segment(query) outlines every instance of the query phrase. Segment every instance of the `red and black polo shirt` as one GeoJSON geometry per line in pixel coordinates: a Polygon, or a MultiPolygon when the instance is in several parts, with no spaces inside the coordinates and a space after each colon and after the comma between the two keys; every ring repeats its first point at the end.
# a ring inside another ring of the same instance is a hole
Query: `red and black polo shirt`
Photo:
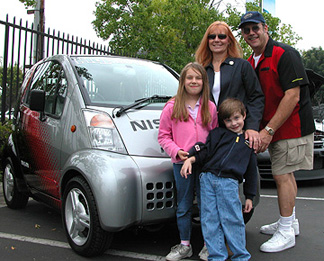
{"type": "Polygon", "coordinates": [[[309,83],[299,52],[288,45],[273,40],[270,37],[265,50],[261,56],[256,69],[255,69],[253,55],[250,56],[248,60],[255,70],[259,78],[260,83],[265,96],[265,104],[263,118],[260,125],[260,129],[263,129],[271,119],[275,113],[282,98],[287,90],[295,87],[300,86],[300,99],[292,113],[282,126],[276,131],[272,141],[273,142],[284,139],[296,138],[308,135],[315,131],[312,109],[308,86],[309,83]]]}

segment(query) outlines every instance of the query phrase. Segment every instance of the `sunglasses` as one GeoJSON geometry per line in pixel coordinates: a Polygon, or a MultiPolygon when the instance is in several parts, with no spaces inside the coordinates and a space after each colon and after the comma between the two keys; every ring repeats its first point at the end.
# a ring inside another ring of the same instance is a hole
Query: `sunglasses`
{"type": "Polygon", "coordinates": [[[222,40],[226,39],[227,37],[227,35],[225,34],[217,34],[219,35],[214,34],[210,34],[209,36],[208,34],[208,39],[211,40],[212,38],[212,40],[216,39],[217,35],[219,39],[222,40]]]}
{"type": "Polygon", "coordinates": [[[245,34],[249,34],[251,29],[252,29],[253,32],[257,33],[260,29],[261,28],[257,25],[256,25],[252,26],[252,28],[248,27],[246,27],[242,28],[243,33],[245,34]]]}

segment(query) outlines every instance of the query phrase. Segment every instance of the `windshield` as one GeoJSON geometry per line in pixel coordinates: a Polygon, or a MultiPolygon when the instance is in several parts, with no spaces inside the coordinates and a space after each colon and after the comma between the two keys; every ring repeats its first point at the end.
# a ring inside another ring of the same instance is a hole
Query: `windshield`
{"type": "MultiPolygon", "coordinates": [[[[106,57],[73,57],[76,69],[83,82],[91,103],[95,104],[113,106],[124,106],[134,102],[139,99],[150,97],[154,95],[173,96],[176,94],[178,86],[178,79],[162,65],[148,61],[136,59],[128,58],[112,57],[108,56],[106,57]]],[[[166,102],[158,104],[161,108],[166,102]]]]}

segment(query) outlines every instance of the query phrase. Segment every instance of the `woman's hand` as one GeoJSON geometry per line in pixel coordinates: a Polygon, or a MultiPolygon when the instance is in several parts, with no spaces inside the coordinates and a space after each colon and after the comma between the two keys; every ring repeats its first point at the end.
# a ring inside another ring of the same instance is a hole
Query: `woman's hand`
{"type": "Polygon", "coordinates": [[[255,152],[258,152],[260,150],[261,140],[259,132],[251,129],[249,129],[245,131],[245,139],[249,140],[250,146],[250,148],[253,148],[255,152]]]}
{"type": "Polygon", "coordinates": [[[252,200],[250,199],[246,199],[245,204],[245,206],[243,211],[244,213],[248,213],[252,210],[253,206],[252,200]]]}

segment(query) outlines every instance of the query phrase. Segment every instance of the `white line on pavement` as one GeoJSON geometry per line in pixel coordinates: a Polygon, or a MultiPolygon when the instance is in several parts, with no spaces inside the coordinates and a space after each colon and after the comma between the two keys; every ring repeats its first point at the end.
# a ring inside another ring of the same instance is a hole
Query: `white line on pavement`
{"type": "MultiPolygon", "coordinates": [[[[24,236],[0,232],[0,238],[2,238],[26,242],[50,246],[64,248],[70,248],[69,244],[64,242],[57,241],[45,239],[36,238],[24,236]]],[[[151,255],[132,252],[115,250],[114,249],[110,249],[105,252],[105,254],[110,255],[116,256],[125,257],[143,260],[149,260],[158,261],[165,260],[164,256],[151,255]]],[[[296,199],[300,200],[323,201],[324,201],[324,198],[302,197],[297,197],[296,199]]],[[[260,197],[265,198],[277,198],[277,195],[260,195],[260,197]]],[[[0,207],[4,207],[6,205],[0,205],[0,207]]],[[[185,260],[190,261],[190,258],[185,260]]]]}
{"type": "MultiPolygon", "coordinates": [[[[320,198],[306,197],[296,197],[296,199],[300,200],[304,200],[319,201],[324,201],[324,198],[320,198]]],[[[277,195],[260,195],[260,197],[267,198],[277,198],[277,195]]]]}
{"type": "MultiPolygon", "coordinates": [[[[69,244],[64,242],[57,241],[45,239],[36,238],[6,233],[0,232],[0,238],[1,238],[20,241],[44,245],[55,247],[66,248],[70,248],[69,244]]],[[[105,254],[116,256],[132,258],[136,259],[157,261],[165,260],[164,256],[151,255],[132,252],[115,250],[111,249],[105,252],[105,254]]],[[[185,259],[189,261],[191,260],[187,259],[185,259]]]]}
{"type": "Polygon", "coordinates": [[[35,243],[45,245],[58,247],[63,248],[70,248],[69,244],[63,242],[45,239],[42,239],[24,236],[19,235],[11,234],[0,232],[0,238],[15,240],[26,242],[35,243]]]}

